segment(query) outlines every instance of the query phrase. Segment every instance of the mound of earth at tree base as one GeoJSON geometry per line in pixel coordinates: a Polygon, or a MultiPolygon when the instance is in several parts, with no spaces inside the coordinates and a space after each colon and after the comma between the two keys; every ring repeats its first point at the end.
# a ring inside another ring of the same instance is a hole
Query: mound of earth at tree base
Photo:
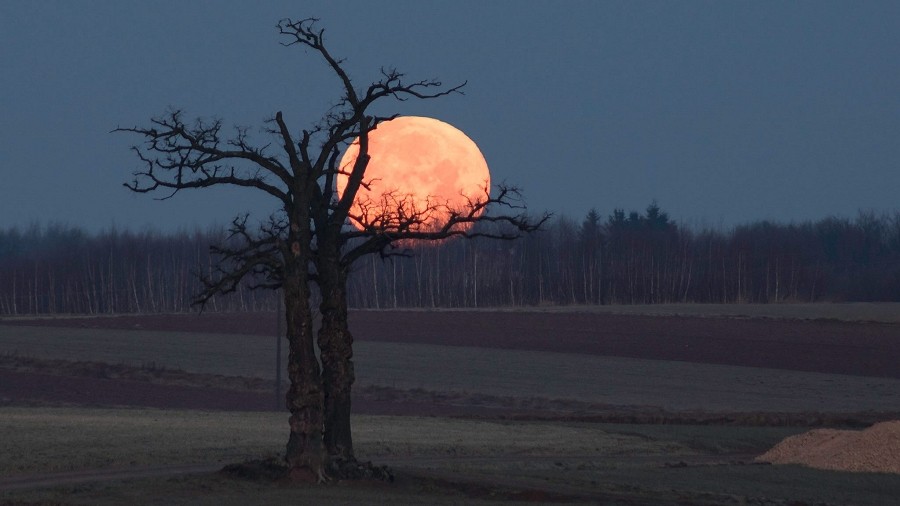
{"type": "Polygon", "coordinates": [[[818,429],[786,438],[770,450],[756,459],[759,462],[766,462],[774,464],[798,464],[815,468],[840,471],[891,473],[900,474],[900,419],[876,424],[862,431],[818,429]]]}
{"type": "MultiPolygon", "coordinates": [[[[220,473],[227,476],[253,481],[291,481],[293,478],[290,470],[283,460],[278,458],[269,458],[262,460],[252,460],[241,463],[230,464],[221,469],[220,473]]],[[[393,482],[394,478],[393,472],[386,466],[374,466],[370,461],[362,462],[353,459],[351,460],[331,460],[327,467],[327,477],[331,479],[345,479],[393,482]]],[[[316,481],[314,476],[312,480],[297,480],[300,481],[316,481]]]]}

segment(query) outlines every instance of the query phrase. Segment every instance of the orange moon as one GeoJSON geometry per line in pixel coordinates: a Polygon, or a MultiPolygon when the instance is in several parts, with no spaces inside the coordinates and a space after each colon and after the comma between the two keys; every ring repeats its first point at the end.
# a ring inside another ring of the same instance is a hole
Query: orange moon
{"type": "MultiPolygon", "coordinates": [[[[363,177],[365,185],[360,187],[350,211],[351,223],[356,229],[364,229],[366,225],[379,225],[388,229],[396,229],[396,224],[413,213],[420,214],[421,225],[412,227],[412,231],[432,231],[444,226],[452,212],[469,214],[472,202],[485,202],[490,186],[490,174],[485,158],[475,143],[460,130],[444,122],[429,117],[403,116],[381,123],[368,134],[370,159],[363,177]]],[[[341,172],[337,179],[337,194],[342,195],[348,181],[348,175],[359,154],[359,142],[357,138],[347,149],[340,161],[341,172]]],[[[458,224],[453,230],[463,230],[472,224],[458,224]]]]}

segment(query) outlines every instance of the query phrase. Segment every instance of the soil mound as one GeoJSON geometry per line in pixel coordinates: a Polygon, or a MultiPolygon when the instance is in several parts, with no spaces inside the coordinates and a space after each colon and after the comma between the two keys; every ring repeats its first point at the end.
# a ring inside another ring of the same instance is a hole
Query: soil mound
{"type": "Polygon", "coordinates": [[[876,472],[900,474],[900,420],[878,423],[862,431],[823,429],[818,429],[786,438],[756,460],[776,464],[798,464],[821,469],[860,472],[876,472]]]}

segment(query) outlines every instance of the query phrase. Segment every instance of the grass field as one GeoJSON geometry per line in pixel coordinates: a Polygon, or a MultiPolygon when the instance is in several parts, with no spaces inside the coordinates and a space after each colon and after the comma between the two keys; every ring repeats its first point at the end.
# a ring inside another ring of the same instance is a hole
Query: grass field
{"type": "MultiPolygon", "coordinates": [[[[146,467],[208,463],[225,463],[279,454],[286,434],[286,415],[277,413],[241,413],[136,409],[32,408],[0,407],[3,434],[17,434],[4,442],[5,450],[0,457],[0,475],[110,468],[146,467]]],[[[610,432],[598,424],[561,424],[541,422],[499,422],[436,418],[369,416],[355,416],[353,420],[359,457],[365,459],[386,459],[517,456],[524,457],[542,457],[558,455],[599,456],[615,455],[625,449],[648,455],[690,455],[698,452],[690,447],[697,444],[687,433],[682,436],[670,432],[671,440],[649,438],[646,433],[623,434],[625,426],[615,427],[619,432],[610,432]]],[[[757,429],[750,431],[775,435],[764,439],[766,445],[797,429],[757,429]]]]}
{"type": "MultiPolygon", "coordinates": [[[[407,417],[357,416],[353,419],[357,456],[395,469],[397,483],[348,483],[312,487],[233,479],[214,471],[227,463],[280,455],[287,436],[287,414],[124,409],[0,406],[0,505],[106,504],[392,504],[520,504],[559,501],[602,504],[763,505],[888,505],[900,498],[900,476],[820,471],[798,466],[751,465],[752,457],[805,428],[669,425],[641,425],[407,417]],[[97,473],[97,481],[66,484],[59,478],[82,472],[97,473]],[[43,476],[54,482],[22,487],[22,476],[43,476]]],[[[566,399],[624,407],[713,412],[827,412],[896,411],[900,405],[900,380],[730,366],[557,353],[382,342],[356,342],[357,385],[527,398],[566,399]]],[[[180,369],[190,372],[273,379],[274,343],[272,338],[175,332],[14,326],[0,323],[0,354],[180,369]]],[[[832,309],[791,307],[795,315],[838,314],[832,309]]],[[[870,320],[861,306],[852,308],[858,321],[870,320]]],[[[658,306],[653,310],[677,312],[689,309],[658,306]]]]}
{"type": "MultiPolygon", "coordinates": [[[[372,504],[479,503],[492,497],[514,499],[530,485],[570,500],[601,498],[613,504],[745,504],[770,499],[768,504],[811,503],[885,505],[900,491],[899,476],[824,472],[794,467],[758,466],[738,462],[801,429],[734,427],[650,426],[522,422],[518,423],[406,417],[354,417],[359,457],[393,465],[399,481],[392,486],[378,484],[322,487],[297,487],[230,480],[210,472],[178,477],[154,477],[0,492],[0,503],[89,504],[263,504],[284,501],[372,504]],[[444,481],[447,475],[457,478],[452,484],[444,481]]],[[[283,415],[263,413],[217,413],[182,411],[0,407],[1,431],[6,435],[4,452],[0,453],[0,476],[90,469],[140,469],[155,466],[180,466],[199,463],[216,465],[279,453],[285,430],[283,415]]]]}

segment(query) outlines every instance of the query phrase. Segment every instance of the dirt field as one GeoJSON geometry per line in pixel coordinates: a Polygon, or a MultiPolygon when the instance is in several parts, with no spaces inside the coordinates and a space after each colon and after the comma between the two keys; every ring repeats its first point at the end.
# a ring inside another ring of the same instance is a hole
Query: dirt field
{"type": "Polygon", "coordinates": [[[281,502],[420,504],[572,502],[611,504],[888,504],[900,494],[900,476],[840,473],[796,467],[751,465],[753,459],[787,435],[801,433],[807,426],[861,424],[897,417],[900,406],[900,324],[766,318],[631,315],[553,310],[532,312],[396,311],[353,313],[358,379],[354,404],[360,456],[394,466],[399,480],[394,486],[360,485],[306,489],[239,481],[210,472],[221,463],[278,453],[283,435],[284,413],[237,413],[273,407],[274,314],[137,316],[1,321],[0,326],[0,435],[6,442],[0,468],[0,504],[241,504],[281,502]],[[616,420],[640,424],[609,425],[616,420]]]}
{"type": "MultiPolygon", "coordinates": [[[[355,311],[351,313],[351,328],[357,341],[413,343],[556,352],[755,367],[866,376],[900,378],[900,324],[818,320],[684,316],[654,316],[583,312],[407,311],[355,311]]],[[[201,315],[188,314],[166,315],[134,315],[94,318],[14,319],[8,324],[78,328],[153,330],[272,336],[276,330],[275,313],[235,314],[205,314],[201,315]]]]}
{"type": "MultiPolygon", "coordinates": [[[[800,413],[804,412],[851,413],[889,410],[900,405],[900,380],[894,378],[845,375],[702,363],[484,347],[359,340],[355,345],[356,355],[357,387],[386,387],[405,391],[422,390],[443,395],[460,394],[469,399],[486,396],[511,398],[520,404],[540,400],[562,400],[590,404],[592,413],[607,405],[607,410],[696,411],[711,413],[760,411],[800,413]]],[[[191,373],[274,380],[275,343],[273,337],[205,333],[0,325],[0,353],[50,360],[96,361],[148,369],[176,369],[191,373]]],[[[114,375],[101,371],[89,371],[70,383],[45,377],[40,380],[50,385],[57,381],[60,387],[34,387],[32,394],[44,400],[82,403],[96,392],[103,405],[160,405],[140,383],[104,385],[114,375]],[[93,382],[94,386],[74,387],[83,382],[93,382]]],[[[5,390],[0,383],[0,397],[17,398],[20,390],[5,390]]],[[[52,373],[57,367],[48,367],[43,370],[20,370],[21,373],[52,373]]],[[[211,392],[195,396],[201,409],[211,392]]],[[[201,387],[217,386],[218,382],[191,385],[201,387]]],[[[224,401],[234,405],[236,398],[224,401]]]]}

